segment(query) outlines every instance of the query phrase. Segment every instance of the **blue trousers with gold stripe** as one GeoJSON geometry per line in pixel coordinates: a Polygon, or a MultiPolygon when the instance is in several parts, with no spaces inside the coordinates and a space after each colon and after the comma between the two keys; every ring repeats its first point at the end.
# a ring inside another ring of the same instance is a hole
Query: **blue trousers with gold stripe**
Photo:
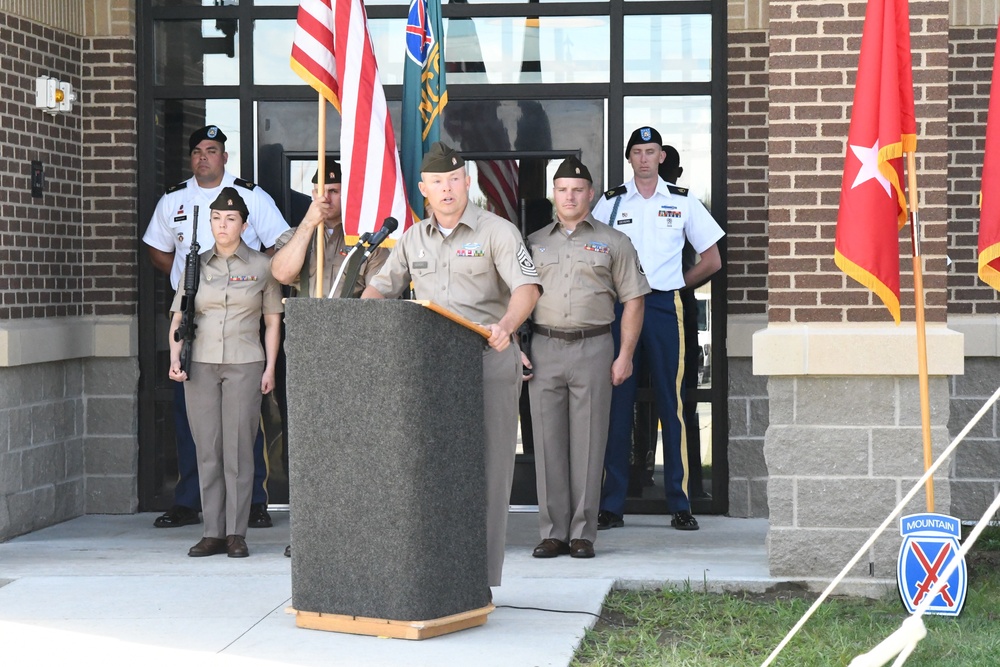
{"type": "MultiPolygon", "coordinates": [[[[683,401],[684,349],[683,313],[679,291],[653,291],[645,296],[643,325],[634,360],[634,372],[642,362],[648,364],[662,432],[664,455],[664,485],[668,507],[671,513],[691,509],[688,494],[688,466],[685,429],[682,410],[683,401]]],[[[633,416],[637,385],[635,371],[631,377],[613,390],[608,442],[605,454],[605,470],[600,509],[623,516],[629,477],[629,462],[632,445],[633,416]]],[[[620,328],[622,307],[619,303],[616,307],[616,318],[612,328],[616,357],[620,348],[620,328]]]]}

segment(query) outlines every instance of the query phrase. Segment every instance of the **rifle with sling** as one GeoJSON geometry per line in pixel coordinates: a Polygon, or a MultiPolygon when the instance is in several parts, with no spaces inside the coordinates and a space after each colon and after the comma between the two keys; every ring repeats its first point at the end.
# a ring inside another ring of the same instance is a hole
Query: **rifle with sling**
{"type": "Polygon", "coordinates": [[[180,358],[181,369],[190,380],[191,374],[191,357],[192,345],[195,338],[195,297],[198,290],[200,279],[200,245],[197,240],[198,216],[198,206],[193,206],[193,222],[192,241],[185,262],[183,293],[180,306],[182,317],[179,325],[174,334],[174,340],[178,342],[183,341],[180,358]]]}

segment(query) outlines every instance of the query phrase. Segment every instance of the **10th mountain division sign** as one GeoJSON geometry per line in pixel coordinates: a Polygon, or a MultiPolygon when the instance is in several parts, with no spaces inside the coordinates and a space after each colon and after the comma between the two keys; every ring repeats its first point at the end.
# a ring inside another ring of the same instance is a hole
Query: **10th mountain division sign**
{"type": "MultiPolygon", "coordinates": [[[[956,557],[960,547],[961,526],[958,519],[945,515],[933,513],[922,513],[901,517],[900,532],[904,539],[899,552],[897,567],[897,580],[903,603],[912,614],[931,592],[949,565],[956,557]]],[[[961,611],[967,592],[967,568],[963,558],[925,612],[929,614],[957,616],[961,611]]]]}

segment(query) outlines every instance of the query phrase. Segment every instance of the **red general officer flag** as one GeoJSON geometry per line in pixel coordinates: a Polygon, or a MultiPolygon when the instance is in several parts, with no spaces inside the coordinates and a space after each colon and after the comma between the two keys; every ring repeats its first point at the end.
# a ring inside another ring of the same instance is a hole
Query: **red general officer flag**
{"type": "Polygon", "coordinates": [[[985,151],[980,201],[981,209],[978,244],[979,262],[979,277],[986,283],[995,289],[1000,290],[1000,40],[996,46],[987,121],[985,151]]]}
{"type": "Polygon", "coordinates": [[[291,68],[337,108],[342,118],[340,143],[342,174],[341,194],[344,232],[348,243],[354,243],[361,233],[378,231],[387,217],[392,216],[402,223],[392,237],[397,239],[411,222],[406,201],[396,143],[367,23],[367,18],[362,0],[301,0],[291,57],[291,68]]]}
{"type": "Polygon", "coordinates": [[[897,325],[900,321],[899,230],[905,225],[907,208],[902,186],[903,171],[902,154],[916,150],[916,141],[908,8],[907,0],[870,0],[867,6],[845,162],[837,224],[835,262],[842,271],[876,293],[890,311],[897,325]]]}

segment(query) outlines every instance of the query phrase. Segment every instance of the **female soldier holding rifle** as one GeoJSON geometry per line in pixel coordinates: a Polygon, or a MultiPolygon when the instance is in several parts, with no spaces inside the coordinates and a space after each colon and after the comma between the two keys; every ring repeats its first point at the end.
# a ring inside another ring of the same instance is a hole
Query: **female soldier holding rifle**
{"type": "Polygon", "coordinates": [[[212,249],[200,255],[198,290],[194,298],[196,338],[190,357],[190,375],[181,368],[182,341],[175,340],[174,332],[180,326],[183,286],[175,295],[170,336],[170,379],[185,383],[188,418],[196,446],[204,526],[203,537],[187,554],[194,557],[227,553],[229,557],[247,557],[249,553],[245,540],[249,516],[254,469],[253,446],[259,424],[261,396],[273,390],[282,306],[280,285],[270,274],[268,256],[250,249],[240,238],[247,224],[248,210],[237,190],[226,186],[211,206],[211,226],[215,242],[212,249]],[[260,316],[265,322],[264,346],[260,345],[260,316]]]}

